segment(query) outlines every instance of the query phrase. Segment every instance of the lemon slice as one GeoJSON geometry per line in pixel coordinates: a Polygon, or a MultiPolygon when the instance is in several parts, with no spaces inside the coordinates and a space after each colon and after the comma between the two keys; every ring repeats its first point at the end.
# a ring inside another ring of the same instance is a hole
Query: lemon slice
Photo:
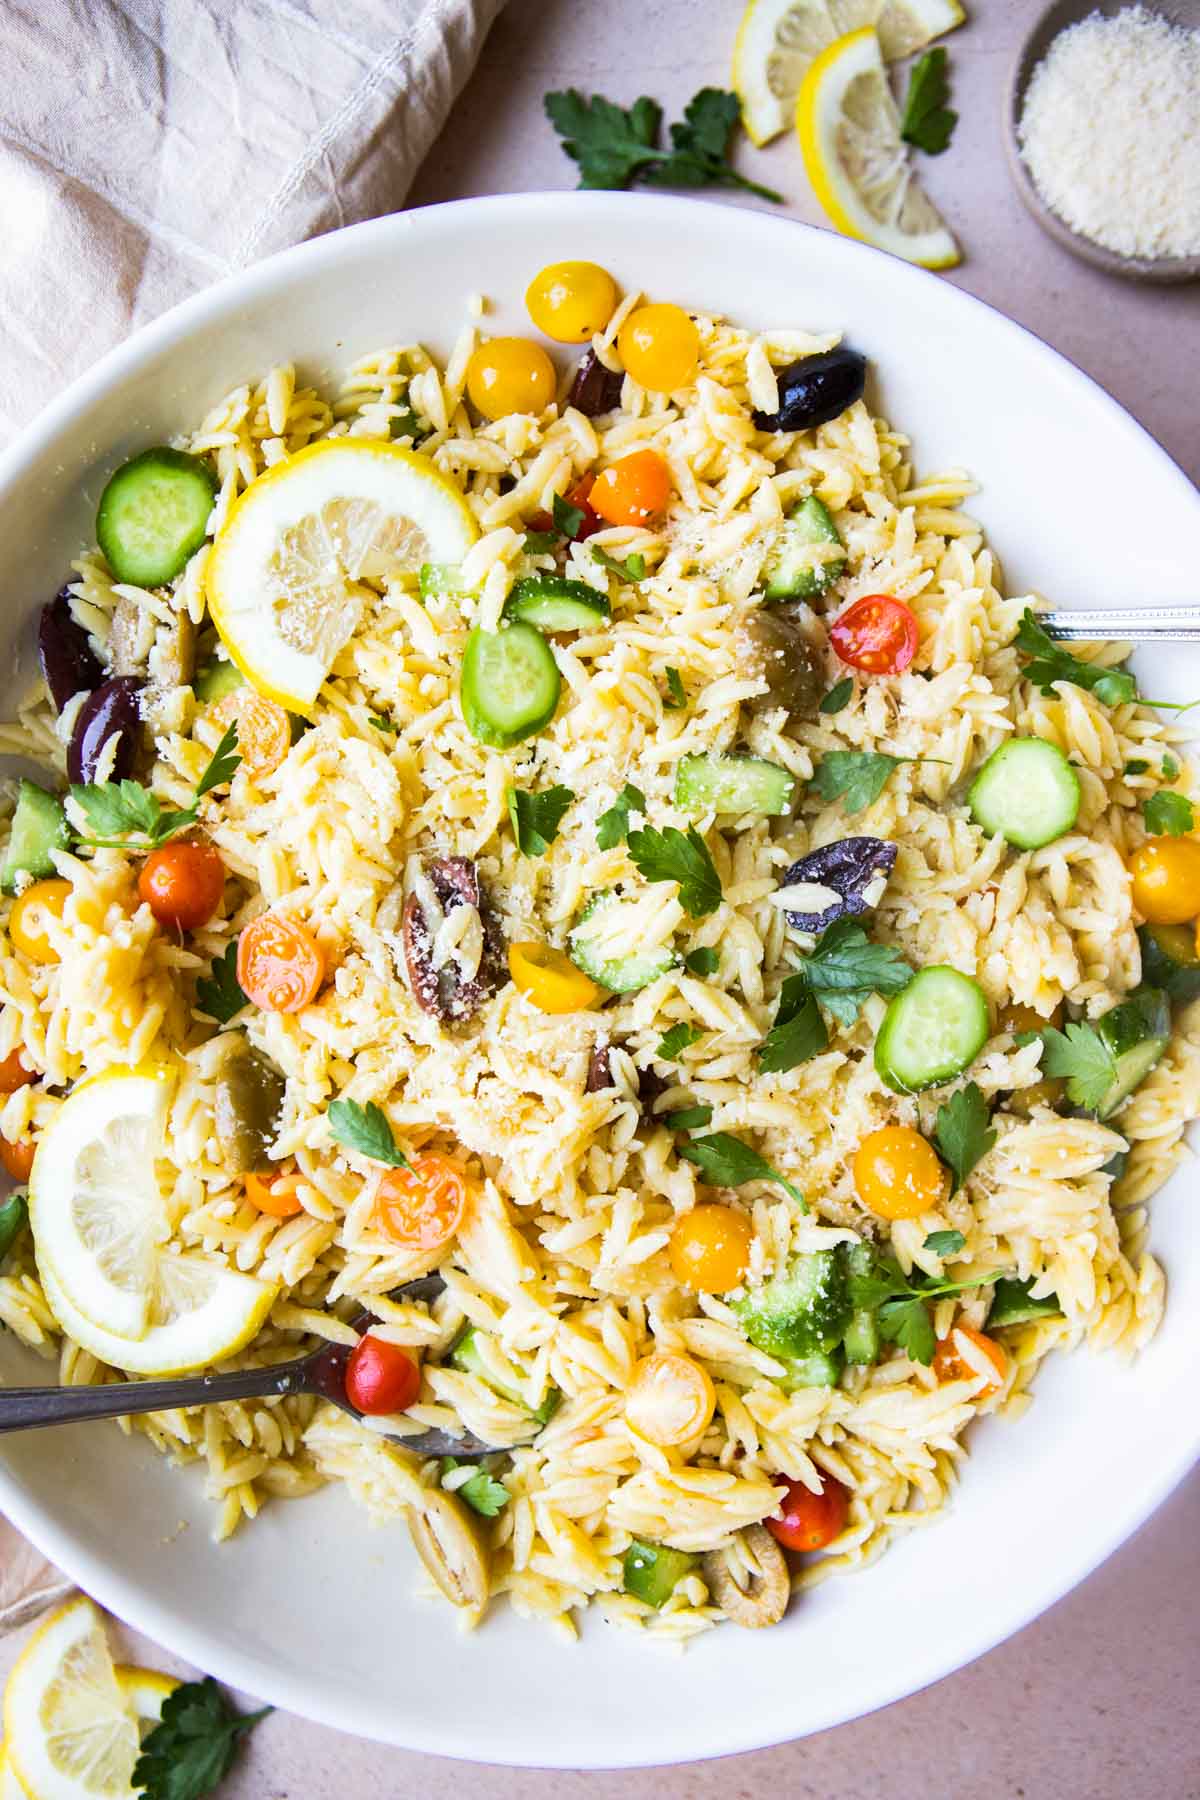
{"type": "Polygon", "coordinates": [[[255,481],[233,506],[215,541],[205,574],[209,612],[233,660],[255,687],[291,710],[309,711],[335,658],[355,630],[371,592],[363,583],[379,584],[390,573],[417,569],[423,562],[459,563],[478,535],[475,521],[460,492],[424,457],[395,445],[345,437],[323,440],[296,453],[255,481]]]}
{"type": "Polygon", "coordinates": [[[957,0],[749,0],[734,45],[732,85],[740,100],[745,128],[754,142],[762,145],[786,129],[792,119],[799,90],[811,62],[837,38],[870,25],[876,29],[884,59],[892,60],[908,56],[964,21],[965,15],[957,0]]]}
{"type": "Polygon", "coordinates": [[[186,1295],[191,1304],[153,1324],[142,1339],[128,1340],[99,1328],[78,1311],[58,1283],[48,1264],[38,1265],[45,1297],[65,1333],[103,1363],[132,1375],[167,1377],[186,1374],[215,1365],[245,1347],[262,1329],[279,1288],[198,1256],[179,1256],[163,1263],[161,1291],[169,1303],[179,1304],[186,1295]]]}
{"type": "Polygon", "coordinates": [[[900,133],[900,121],[875,30],[868,27],[839,39],[813,61],[802,83],[796,109],[796,125],[809,179],[829,218],[840,231],[929,269],[944,269],[960,261],[956,241],[915,179],[900,133]]]}
{"type": "Polygon", "coordinates": [[[29,1800],[28,1792],[21,1784],[14,1770],[3,1745],[0,1745],[0,1800],[29,1800]]]}
{"type": "Polygon", "coordinates": [[[20,1784],[39,1800],[124,1800],[132,1794],[131,1777],[139,1752],[139,1730],[116,1676],[102,1622],[92,1602],[79,1596],[54,1614],[31,1639],[12,1671],[4,1697],[4,1723],[8,1757],[20,1784]]]}
{"type": "MultiPolygon", "coordinates": [[[[161,1722],[163,1703],[180,1685],[179,1680],[162,1672],[129,1665],[117,1665],[115,1672],[119,1688],[126,1706],[142,1729],[152,1728],[161,1722]]],[[[5,1799],[0,1792],[0,1800],[5,1799]]]]}

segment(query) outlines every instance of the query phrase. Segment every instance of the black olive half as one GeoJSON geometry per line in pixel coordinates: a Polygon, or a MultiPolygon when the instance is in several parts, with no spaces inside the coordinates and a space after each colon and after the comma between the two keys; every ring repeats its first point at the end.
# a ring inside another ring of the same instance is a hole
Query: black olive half
{"type": "Polygon", "coordinates": [[[785,912],[792,929],[817,934],[840,918],[860,915],[869,909],[866,891],[878,875],[889,876],[896,862],[897,844],[866,836],[856,836],[837,841],[813,851],[789,867],[780,883],[782,888],[803,884],[815,884],[833,891],[839,898],[817,912],[785,912]]]}
{"type": "Polygon", "coordinates": [[[67,754],[68,778],[73,783],[93,782],[106,742],[116,734],[120,734],[114,765],[107,779],[118,781],[132,774],[141,742],[142,728],[139,700],[142,683],[136,677],[122,676],[103,681],[90,695],[79,710],[67,754]]]}
{"type": "Polygon", "coordinates": [[[624,375],[609,370],[590,349],[581,358],[568,398],[568,403],[586,416],[595,417],[616,409],[620,402],[624,375]]]}
{"type": "Polygon", "coordinates": [[[59,713],[76,693],[93,690],[102,679],[101,666],[91,647],[87,633],[71,615],[69,587],[64,587],[52,601],[44,607],[39,621],[38,650],[40,667],[55,708],[59,713]]]}
{"type": "Polygon", "coordinates": [[[838,346],[831,350],[801,359],[787,366],[778,373],[779,409],[775,414],[769,414],[756,410],[753,415],[755,426],[760,430],[770,432],[807,430],[834,420],[861,398],[865,387],[867,360],[861,354],[844,346],[838,346]]]}

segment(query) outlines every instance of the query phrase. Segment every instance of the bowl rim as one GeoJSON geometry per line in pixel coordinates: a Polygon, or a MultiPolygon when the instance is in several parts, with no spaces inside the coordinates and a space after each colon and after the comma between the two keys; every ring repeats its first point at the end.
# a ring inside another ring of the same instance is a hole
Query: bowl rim
{"type": "MultiPolygon", "coordinates": [[[[676,225],[682,212],[700,240],[708,224],[775,238],[790,227],[796,242],[824,238],[823,253],[842,258],[852,277],[855,263],[886,263],[889,281],[928,293],[938,277],[867,245],[794,219],[685,197],[553,191],[456,201],[361,223],[290,248],[206,288],[132,334],[59,395],[0,453],[0,496],[11,478],[29,470],[81,409],[112,390],[147,361],[219,319],[225,310],[300,273],[341,261],[348,245],[401,243],[428,220],[433,230],[464,231],[479,214],[531,213],[551,202],[651,222],[654,213],[676,225]]],[[[324,1703],[320,1689],[272,1672],[234,1643],[222,1642],[217,1655],[205,1631],[147,1584],[138,1585],[75,1540],[11,1479],[0,1455],[0,1503],[14,1525],[109,1610],[177,1654],[234,1686],[335,1729],[454,1760],[491,1762],[517,1767],[580,1768],[568,1746],[543,1758],[482,1745],[449,1744],[435,1723],[406,1720],[403,1738],[389,1731],[373,1703],[324,1703]]],[[[997,1607],[965,1656],[919,1646],[896,1670],[855,1692],[849,1710],[834,1702],[807,1717],[801,1736],[845,1723],[912,1694],[984,1655],[1068,1594],[1138,1529],[1200,1459],[1199,1418],[1191,1440],[1180,1437],[1128,1501],[1051,1579],[1034,1583],[1006,1609],[997,1607]]],[[[1066,367],[1075,386],[1127,433],[1132,428],[1200,516],[1200,492],[1168,453],[1098,382],[1028,328],[950,283],[941,282],[942,305],[964,316],[984,310],[996,330],[1020,340],[1049,369],[1066,367]]],[[[742,1726],[709,1720],[701,1758],[725,1756],[788,1741],[796,1735],[786,1720],[786,1700],[776,1710],[774,1723],[742,1726]]],[[[696,1760],[675,1748],[651,1762],[617,1744],[590,1768],[643,1767],[696,1760]]]]}

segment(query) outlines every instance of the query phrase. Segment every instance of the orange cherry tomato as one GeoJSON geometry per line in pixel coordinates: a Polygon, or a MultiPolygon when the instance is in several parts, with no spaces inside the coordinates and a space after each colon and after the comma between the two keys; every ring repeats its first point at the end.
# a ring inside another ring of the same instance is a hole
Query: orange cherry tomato
{"type": "Polygon", "coordinates": [[[855,1183],[862,1203],[878,1216],[892,1221],[917,1217],[935,1207],[946,1194],[947,1171],[927,1139],[912,1127],[890,1126],[875,1131],[862,1141],[855,1155],[853,1169],[855,1183]]]}
{"type": "Polygon", "coordinates": [[[1061,1027],[1064,1015],[1064,1007],[1060,1002],[1048,1017],[1040,1013],[1032,1006],[1022,1003],[1013,1002],[999,1010],[997,1017],[996,1031],[1015,1034],[1027,1031],[1040,1031],[1048,1026],[1061,1027]]]}
{"type": "Polygon", "coordinates": [[[906,604],[888,595],[863,596],[851,604],[834,620],[829,629],[830,642],[842,662],[871,674],[890,676],[897,675],[911,664],[918,648],[919,634],[916,616],[906,604]]]}
{"type": "Polygon", "coordinates": [[[617,294],[615,281],[606,270],[593,262],[578,260],[547,265],[534,278],[525,295],[527,309],[535,326],[547,336],[559,342],[574,344],[585,342],[604,329],[616,308],[617,294]]]}
{"type": "Polygon", "coordinates": [[[0,1062],[0,1095],[9,1095],[24,1086],[33,1083],[37,1078],[36,1072],[27,1066],[23,1059],[23,1052],[18,1047],[0,1062]]]}
{"type": "Polygon", "coordinates": [[[224,890],[225,867],[219,854],[211,844],[180,838],[153,850],[143,863],[138,880],[139,898],[148,905],[159,923],[176,930],[194,930],[207,923],[218,910],[224,890]]]}
{"type": "Polygon", "coordinates": [[[996,1372],[996,1379],[985,1384],[976,1397],[976,1401],[986,1399],[999,1392],[1008,1375],[1008,1357],[1003,1347],[991,1337],[969,1325],[959,1322],[952,1329],[948,1336],[938,1341],[932,1364],[933,1372],[939,1383],[976,1379],[979,1373],[964,1357],[955,1341],[958,1335],[965,1337],[981,1354],[996,1372]]]}
{"type": "Polygon", "coordinates": [[[666,462],[654,450],[644,449],[627,455],[601,472],[596,478],[590,493],[590,506],[602,519],[613,525],[645,525],[666,510],[671,494],[671,478],[666,462]]]}
{"type": "Polygon", "coordinates": [[[618,349],[625,369],[640,386],[654,392],[670,393],[690,385],[694,378],[699,358],[699,334],[695,323],[681,307],[670,303],[651,303],[635,309],[624,321],[618,333],[618,349]]]}
{"type": "Polygon", "coordinates": [[[409,1167],[390,1169],[380,1182],[376,1200],[376,1218],[382,1233],[402,1248],[427,1252],[440,1250],[455,1237],[463,1221],[472,1189],[458,1165],[446,1156],[430,1152],[414,1156],[409,1167]]]}
{"type": "Polygon", "coordinates": [[[638,1363],[625,1400],[626,1419],[635,1431],[658,1447],[679,1447],[693,1443],[702,1436],[714,1414],[716,1403],[714,1386],[706,1370],[686,1354],[659,1351],[638,1363]]]}
{"type": "Polygon", "coordinates": [[[36,1146],[32,1140],[24,1139],[13,1141],[0,1136],[0,1164],[13,1180],[19,1182],[28,1182],[34,1160],[36,1146]]]}
{"type": "Polygon", "coordinates": [[[522,413],[539,414],[554,400],[557,383],[554,367],[546,351],[530,340],[512,337],[490,339],[476,349],[468,363],[466,385],[470,400],[480,414],[493,421],[508,415],[522,413]]]}
{"type": "Polygon", "coordinates": [[[368,1333],[361,1338],[347,1361],[344,1380],[347,1397],[356,1410],[365,1415],[386,1415],[406,1411],[418,1397],[421,1383],[420,1369],[414,1357],[402,1348],[368,1333]]]}
{"type": "Polygon", "coordinates": [[[1200,915],[1200,840],[1184,836],[1150,837],[1130,858],[1133,905],[1147,922],[1153,924],[1182,924],[1200,915]]]}
{"type": "Polygon", "coordinates": [[[788,1549],[800,1552],[810,1552],[824,1549],[838,1537],[845,1528],[849,1510],[849,1492],[842,1483],[825,1472],[821,1492],[814,1493],[798,1480],[787,1480],[787,1494],[777,1514],[763,1521],[771,1534],[788,1549]]]}
{"type": "Polygon", "coordinates": [[[724,1292],[739,1285],[747,1267],[753,1234],[750,1222],[743,1213],[724,1203],[698,1204],[678,1219],[671,1233],[669,1255],[673,1273],[682,1285],[699,1292],[724,1292]]]}
{"type": "Polygon", "coordinates": [[[297,1190],[299,1176],[294,1172],[248,1172],[243,1179],[246,1198],[260,1212],[278,1219],[284,1219],[298,1215],[303,1209],[297,1190]]]}
{"type": "Polygon", "coordinates": [[[310,1003],[321,986],[326,974],[325,956],[314,934],[300,921],[282,912],[266,912],[243,929],[238,940],[237,979],[250,1000],[263,1010],[280,1013],[298,1012],[310,1003]]]}
{"type": "Polygon", "coordinates": [[[44,965],[51,965],[60,962],[60,953],[51,940],[48,920],[61,923],[65,906],[72,892],[72,884],[64,879],[49,879],[36,882],[24,891],[14,903],[9,916],[9,935],[18,949],[31,960],[44,965]]]}
{"type": "Polygon", "coordinates": [[[284,761],[291,747],[291,719],[285,708],[275,701],[247,686],[235,690],[211,708],[211,717],[225,725],[237,723],[236,749],[247,772],[258,780],[274,772],[284,761]]]}

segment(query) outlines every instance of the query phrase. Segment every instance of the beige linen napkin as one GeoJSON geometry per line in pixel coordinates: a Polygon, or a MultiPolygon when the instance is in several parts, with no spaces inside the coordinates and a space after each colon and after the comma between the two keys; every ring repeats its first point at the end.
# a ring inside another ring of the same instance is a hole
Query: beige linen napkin
{"type": "MultiPolygon", "coordinates": [[[[413,177],[475,64],[484,37],[504,0],[5,0],[0,11],[0,278],[0,444],[109,347],[189,293],[292,242],[401,207],[413,177]]],[[[0,1518],[0,1631],[22,1623],[65,1591],[65,1583],[0,1518]]]]}

